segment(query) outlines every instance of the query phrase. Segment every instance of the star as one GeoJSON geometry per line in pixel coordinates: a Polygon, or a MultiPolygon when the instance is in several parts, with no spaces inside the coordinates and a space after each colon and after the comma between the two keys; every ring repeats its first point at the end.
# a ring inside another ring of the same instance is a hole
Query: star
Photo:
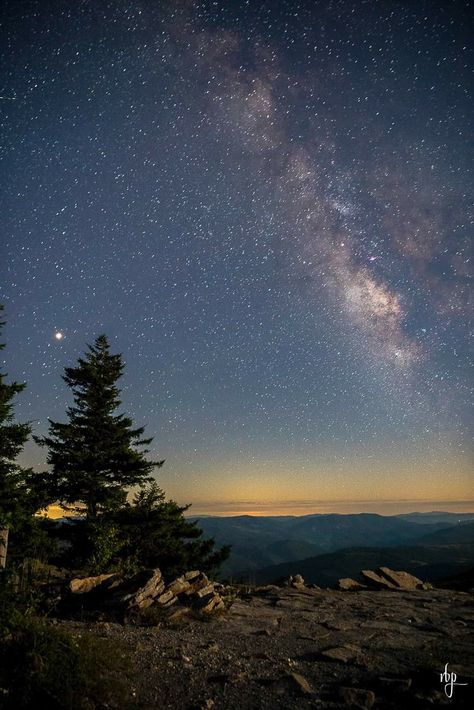
{"type": "MultiPolygon", "coordinates": [[[[102,332],[110,338],[112,353],[123,353],[130,416],[139,418],[154,439],[152,456],[168,458],[162,479],[165,492],[200,505],[206,489],[227,505],[233,496],[290,496],[296,476],[302,498],[350,499],[403,496],[425,500],[472,500],[466,448],[470,421],[469,342],[469,218],[474,192],[469,176],[472,49],[461,32],[469,18],[464,0],[431,3],[428,21],[424,3],[355,3],[350,0],[272,3],[130,2],[122,14],[105,2],[99,40],[90,34],[90,3],[41,3],[25,0],[1,27],[9,38],[2,56],[2,157],[9,179],[0,187],[5,204],[6,258],[0,260],[1,301],[6,309],[8,370],[30,393],[18,402],[18,419],[37,421],[37,434],[45,433],[51,414],[61,420],[70,395],[60,376],[102,332]],[[330,467],[329,461],[344,461],[348,469],[330,467]]],[[[45,458],[32,446],[21,456],[26,468],[45,458]]]]}

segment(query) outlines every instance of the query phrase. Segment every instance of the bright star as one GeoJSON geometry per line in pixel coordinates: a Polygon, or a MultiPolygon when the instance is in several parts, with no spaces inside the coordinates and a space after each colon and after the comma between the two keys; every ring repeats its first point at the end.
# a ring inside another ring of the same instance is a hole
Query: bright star
{"type": "Polygon", "coordinates": [[[64,336],[62,332],[58,331],[54,334],[55,339],[59,341],[63,339],[64,336]]]}

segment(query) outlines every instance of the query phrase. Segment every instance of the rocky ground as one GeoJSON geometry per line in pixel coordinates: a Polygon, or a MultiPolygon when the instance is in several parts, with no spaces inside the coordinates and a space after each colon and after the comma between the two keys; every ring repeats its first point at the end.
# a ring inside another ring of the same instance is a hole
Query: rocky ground
{"type": "Polygon", "coordinates": [[[59,621],[77,635],[87,630],[116,642],[132,654],[133,666],[130,670],[130,697],[123,699],[123,708],[229,710],[293,708],[398,708],[474,707],[474,596],[470,593],[441,590],[379,590],[339,591],[269,586],[235,598],[228,609],[206,616],[191,615],[147,627],[107,622],[59,621]],[[440,675],[448,662],[448,671],[457,673],[456,682],[468,685],[454,685],[451,700],[447,696],[440,675]]]}

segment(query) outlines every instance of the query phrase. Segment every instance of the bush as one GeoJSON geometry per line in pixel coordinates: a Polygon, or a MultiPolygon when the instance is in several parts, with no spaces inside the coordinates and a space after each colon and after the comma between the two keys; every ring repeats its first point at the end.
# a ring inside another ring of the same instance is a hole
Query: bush
{"type": "Polygon", "coordinates": [[[0,573],[0,643],[10,634],[12,629],[21,622],[22,619],[36,612],[40,604],[41,598],[36,589],[29,585],[20,585],[18,572],[4,571],[0,573]]]}
{"type": "Polygon", "coordinates": [[[130,664],[115,644],[88,634],[76,638],[65,631],[52,626],[45,621],[37,618],[23,618],[0,643],[0,692],[5,710],[19,710],[35,707],[46,707],[50,710],[68,709],[87,710],[100,706],[123,708],[126,695],[126,671],[130,664]]]}

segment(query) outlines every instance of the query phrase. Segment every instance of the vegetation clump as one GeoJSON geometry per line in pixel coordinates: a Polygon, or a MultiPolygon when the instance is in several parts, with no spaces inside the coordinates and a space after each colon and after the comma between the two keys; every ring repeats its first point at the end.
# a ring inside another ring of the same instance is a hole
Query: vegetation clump
{"type": "Polygon", "coordinates": [[[50,710],[73,708],[84,710],[102,706],[122,708],[127,692],[127,673],[130,668],[130,662],[125,652],[109,641],[86,634],[75,636],[37,617],[24,617],[13,625],[0,644],[0,680],[1,706],[8,710],[38,707],[46,707],[50,710]]]}
{"type": "Polygon", "coordinates": [[[20,467],[15,461],[32,431],[29,423],[15,423],[12,400],[25,388],[24,384],[6,382],[6,375],[0,372],[0,707],[16,709],[35,707],[62,708],[127,707],[129,656],[114,644],[87,634],[72,634],[54,624],[44,615],[54,611],[55,593],[67,577],[118,571],[123,578],[149,568],[159,567],[167,578],[181,573],[190,567],[214,572],[229,553],[229,548],[214,550],[214,539],[202,540],[202,530],[183,516],[188,508],[166,498],[151,474],[165,462],[146,458],[152,439],[144,437],[144,427],[134,427],[132,419],[120,411],[120,390],[116,384],[125,370],[121,355],[111,353],[106,335],[100,335],[74,367],[66,368],[63,379],[72,390],[73,404],[67,410],[67,422],[50,421],[48,435],[33,437],[39,445],[47,448],[48,470],[40,473],[20,467]],[[77,514],[58,523],[37,514],[54,503],[77,514]],[[129,501],[130,489],[135,489],[135,496],[129,501]],[[54,565],[66,567],[61,572],[54,565]]]}

